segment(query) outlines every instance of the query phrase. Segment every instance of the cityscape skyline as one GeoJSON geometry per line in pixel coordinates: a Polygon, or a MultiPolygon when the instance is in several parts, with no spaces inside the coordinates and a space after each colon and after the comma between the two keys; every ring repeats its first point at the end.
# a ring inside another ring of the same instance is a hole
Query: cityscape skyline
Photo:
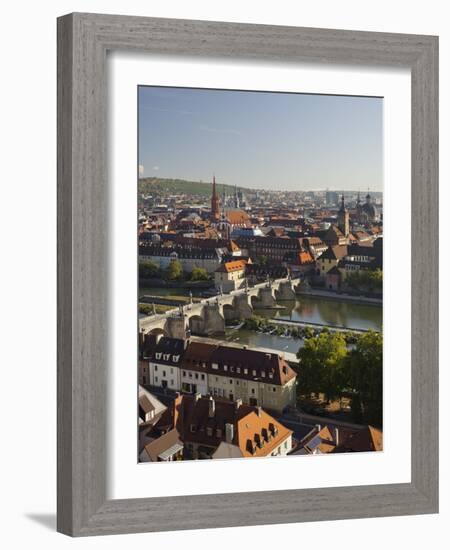
{"type": "Polygon", "coordinates": [[[324,191],[383,192],[382,133],[382,98],[302,94],[157,87],[139,87],[139,176],[210,182],[214,173],[219,184],[236,185],[244,188],[288,191],[324,191]]]}

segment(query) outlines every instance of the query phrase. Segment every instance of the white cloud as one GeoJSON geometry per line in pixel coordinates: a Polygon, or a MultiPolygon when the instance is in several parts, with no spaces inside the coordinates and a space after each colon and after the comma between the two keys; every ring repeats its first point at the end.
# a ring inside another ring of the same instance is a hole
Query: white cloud
{"type": "Polygon", "coordinates": [[[140,177],[144,176],[144,166],[143,164],[139,164],[139,175],[140,177]]]}
{"type": "Polygon", "coordinates": [[[156,171],[160,170],[159,169],[159,166],[153,166],[153,170],[156,171]]]}

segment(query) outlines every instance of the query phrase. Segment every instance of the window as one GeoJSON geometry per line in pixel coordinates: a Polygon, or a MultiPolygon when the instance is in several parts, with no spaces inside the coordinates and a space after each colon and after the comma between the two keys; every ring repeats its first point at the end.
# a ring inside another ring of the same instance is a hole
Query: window
{"type": "Polygon", "coordinates": [[[230,384],[233,384],[233,380],[231,379],[229,380],[230,384]]]}
{"type": "Polygon", "coordinates": [[[186,371],[183,370],[182,372],[183,376],[186,376],[186,371]]]}
{"type": "Polygon", "coordinates": [[[155,364],[154,367],[155,372],[158,371],[158,365],[155,364]]]}
{"type": "Polygon", "coordinates": [[[198,373],[195,373],[195,379],[199,380],[198,379],[199,377],[198,373]]]}
{"type": "Polygon", "coordinates": [[[256,370],[253,370],[252,373],[255,378],[256,376],[256,370]]]}
{"type": "Polygon", "coordinates": [[[226,365],[223,366],[225,372],[227,372],[228,368],[228,366],[226,365]]]}
{"type": "Polygon", "coordinates": [[[164,369],[163,373],[163,377],[166,377],[166,372],[164,369]]]}
{"type": "Polygon", "coordinates": [[[252,394],[255,394],[255,390],[253,387],[251,390],[252,394]]]}
{"type": "Polygon", "coordinates": [[[192,372],[189,372],[188,374],[189,378],[192,378],[192,372]]]}
{"type": "Polygon", "coordinates": [[[241,371],[240,367],[237,367],[236,372],[238,373],[242,372],[241,371]]]}
{"type": "Polygon", "coordinates": [[[174,380],[171,380],[170,384],[173,386],[174,386],[174,380]]]}
{"type": "Polygon", "coordinates": [[[160,359],[162,354],[160,353],[156,353],[156,359],[160,359]]]}
{"type": "Polygon", "coordinates": [[[207,436],[211,437],[213,434],[213,429],[211,427],[207,427],[206,430],[207,436]]]}
{"type": "Polygon", "coordinates": [[[276,392],[276,387],[273,387],[273,392],[276,392]]]}
{"type": "Polygon", "coordinates": [[[201,379],[204,380],[205,380],[205,375],[203,374],[201,374],[201,379]]]}
{"type": "Polygon", "coordinates": [[[244,368],[244,374],[248,374],[248,369],[246,368],[244,368]]]}
{"type": "Polygon", "coordinates": [[[158,381],[158,377],[156,375],[155,377],[155,383],[159,382],[158,381]]]}

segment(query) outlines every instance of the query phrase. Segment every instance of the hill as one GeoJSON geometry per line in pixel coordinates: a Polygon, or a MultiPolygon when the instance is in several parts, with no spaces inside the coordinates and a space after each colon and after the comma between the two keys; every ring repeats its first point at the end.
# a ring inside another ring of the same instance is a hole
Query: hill
{"type": "MultiPolygon", "coordinates": [[[[148,194],[157,193],[183,194],[196,195],[207,197],[211,196],[212,182],[203,182],[178,179],[162,178],[150,177],[152,178],[141,178],[139,181],[139,193],[144,195],[148,194]]],[[[231,185],[217,183],[217,188],[219,195],[224,192],[228,195],[235,193],[235,187],[231,185]]],[[[248,191],[244,188],[238,187],[237,190],[248,191]]]]}

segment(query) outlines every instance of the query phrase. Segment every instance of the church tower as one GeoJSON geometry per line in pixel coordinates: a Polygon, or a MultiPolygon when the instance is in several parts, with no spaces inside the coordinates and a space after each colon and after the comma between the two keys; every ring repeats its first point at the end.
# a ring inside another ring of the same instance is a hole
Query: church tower
{"type": "Polygon", "coordinates": [[[344,195],[342,195],[341,200],[341,206],[338,213],[337,219],[338,223],[338,227],[345,237],[348,237],[350,231],[349,230],[349,213],[345,206],[344,201],[344,195]]]}
{"type": "Polygon", "coordinates": [[[218,221],[220,218],[220,213],[219,198],[217,193],[216,186],[215,176],[213,176],[212,192],[211,203],[211,220],[214,221],[218,221]]]}

